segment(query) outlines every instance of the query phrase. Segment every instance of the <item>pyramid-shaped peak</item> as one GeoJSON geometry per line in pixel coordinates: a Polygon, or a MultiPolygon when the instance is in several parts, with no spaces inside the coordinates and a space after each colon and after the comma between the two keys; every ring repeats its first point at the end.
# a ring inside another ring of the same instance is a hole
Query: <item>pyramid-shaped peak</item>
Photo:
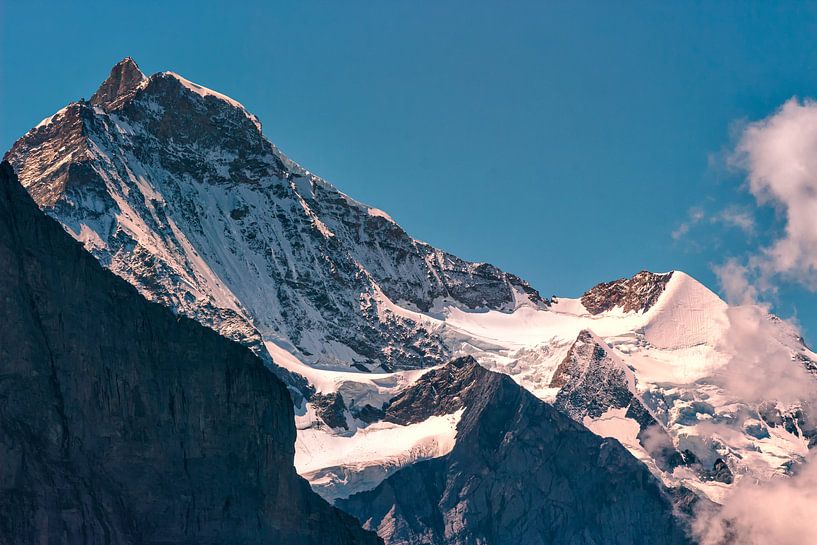
{"type": "Polygon", "coordinates": [[[108,111],[114,110],[127,99],[131,97],[142,83],[147,79],[134,60],[130,57],[125,57],[112,68],[109,76],[90,99],[91,103],[108,111]]]}

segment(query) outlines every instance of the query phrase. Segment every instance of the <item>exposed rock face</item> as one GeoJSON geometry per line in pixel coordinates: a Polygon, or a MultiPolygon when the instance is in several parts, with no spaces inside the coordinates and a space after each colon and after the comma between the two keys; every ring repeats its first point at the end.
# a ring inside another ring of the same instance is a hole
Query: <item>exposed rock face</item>
{"type": "Polygon", "coordinates": [[[728,465],[724,460],[719,458],[717,459],[711,472],[709,472],[708,477],[712,480],[728,484],[732,484],[733,480],[733,474],[728,465]]]}
{"type": "Polygon", "coordinates": [[[560,388],[554,403],[556,407],[579,423],[587,423],[586,419],[594,420],[604,418],[610,409],[623,409],[623,414],[619,418],[630,419],[638,425],[638,442],[661,470],[670,470],[685,463],[686,458],[676,450],[671,437],[665,428],[652,414],[637,391],[634,374],[606,343],[588,330],[583,330],[555,372],[550,387],[560,388]]]}
{"type": "Polygon", "coordinates": [[[292,407],[285,387],[246,349],[185,318],[176,318],[161,306],[145,301],[134,288],[104,269],[54,221],[44,216],[16,180],[8,163],[0,165],[0,378],[0,543],[117,544],[214,543],[375,544],[377,537],[360,529],[353,519],[322,501],[293,470],[295,432],[292,407]]]}
{"type": "MultiPolygon", "coordinates": [[[[782,427],[788,432],[794,435],[808,440],[808,447],[813,448],[817,443],[817,425],[809,415],[813,415],[815,409],[812,403],[804,402],[782,411],[775,402],[763,402],[758,409],[758,416],[763,423],[770,428],[782,427]]],[[[753,428],[747,427],[753,436],[768,436],[768,431],[761,425],[753,428]]],[[[810,367],[810,372],[814,372],[810,367]]]]}
{"type": "Polygon", "coordinates": [[[423,367],[445,361],[451,351],[437,334],[406,316],[391,311],[389,301],[425,311],[443,303],[465,308],[514,309],[521,303],[545,307],[548,303],[524,281],[489,264],[470,263],[411,238],[383,212],[360,204],[288,159],[262,135],[258,119],[233,100],[167,72],[145,77],[130,58],[117,65],[90,102],[75,102],[18,140],[7,156],[36,202],[88,248],[104,265],[136,286],[144,295],[245,344],[270,361],[262,341],[275,342],[308,363],[343,368],[390,370],[423,367]]]}
{"type": "Polygon", "coordinates": [[[89,102],[108,111],[114,110],[125,101],[131,98],[138,88],[146,79],[132,58],[127,57],[114,66],[109,77],[91,98],[89,102]]]}
{"type": "Polygon", "coordinates": [[[556,406],[579,421],[585,416],[597,418],[610,408],[624,408],[629,406],[635,390],[634,377],[621,361],[612,355],[605,343],[593,335],[590,331],[584,330],[579,335],[562,362],[556,370],[550,385],[553,388],[561,388],[556,399],[556,406]]]}
{"type": "Polygon", "coordinates": [[[333,393],[325,394],[316,393],[311,396],[310,401],[313,405],[318,415],[327,425],[333,428],[337,428],[348,429],[346,418],[346,407],[342,396],[334,392],[333,393]]]}
{"type": "Polygon", "coordinates": [[[423,421],[432,416],[451,414],[462,408],[465,400],[469,397],[471,389],[477,386],[475,374],[479,371],[474,367],[476,361],[471,357],[464,357],[453,360],[443,367],[431,370],[418,379],[412,386],[388,402],[383,420],[403,425],[407,425],[423,421]]]}
{"type": "Polygon", "coordinates": [[[432,389],[442,393],[446,378],[463,390],[461,398],[451,406],[466,407],[457,429],[457,444],[448,456],[414,464],[393,474],[372,491],[359,493],[336,504],[357,517],[367,528],[376,529],[388,544],[539,544],[568,543],[576,545],[690,544],[679,520],[673,517],[671,502],[645,467],[632,457],[617,441],[600,438],[518,386],[509,377],[487,371],[469,357],[453,363],[421,385],[394,400],[386,412],[394,411],[406,422],[425,416],[429,403],[425,393],[432,389]]]}
{"type": "Polygon", "coordinates": [[[618,307],[622,308],[623,312],[645,312],[655,304],[672,276],[672,273],[657,274],[647,271],[641,271],[631,278],[623,278],[611,282],[599,284],[586,292],[581,296],[581,301],[585,308],[594,316],[618,307]]]}

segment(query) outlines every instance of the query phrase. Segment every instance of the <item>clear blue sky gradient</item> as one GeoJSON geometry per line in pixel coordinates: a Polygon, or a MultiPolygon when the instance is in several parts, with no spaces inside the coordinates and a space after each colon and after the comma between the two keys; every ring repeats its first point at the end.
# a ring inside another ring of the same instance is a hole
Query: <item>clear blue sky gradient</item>
{"type": "MultiPolygon", "coordinates": [[[[72,100],[90,96],[115,62],[130,54],[147,74],[168,69],[239,100],[262,119],[266,135],[291,157],[358,199],[387,211],[414,236],[472,260],[488,261],[524,277],[545,294],[577,295],[595,283],[640,271],[682,269],[717,289],[712,265],[761,247],[781,225],[772,210],[759,210],[760,233],[751,238],[717,224],[702,222],[676,241],[671,235],[694,206],[713,214],[729,205],[753,203],[741,188],[742,176],[723,165],[741,123],[767,116],[791,96],[817,97],[817,8],[805,4],[648,2],[623,8],[612,2],[523,3],[457,2],[209,2],[67,3],[0,0],[0,147],[5,150],[28,129],[72,100]]],[[[817,297],[795,286],[783,286],[774,310],[799,320],[813,344],[817,341],[817,297]]]]}

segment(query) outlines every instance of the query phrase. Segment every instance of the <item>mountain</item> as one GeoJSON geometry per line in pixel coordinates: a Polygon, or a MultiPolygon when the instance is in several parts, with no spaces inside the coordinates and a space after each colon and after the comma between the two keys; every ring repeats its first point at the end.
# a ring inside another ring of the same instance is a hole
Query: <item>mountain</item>
{"type": "Polygon", "coordinates": [[[89,101],[77,101],[44,121],[16,143],[7,155],[25,187],[48,214],[62,222],[104,265],[136,286],[144,295],[248,345],[269,359],[264,344],[283,347],[308,364],[326,368],[388,371],[423,367],[445,361],[450,352],[439,337],[407,316],[391,311],[391,302],[425,313],[446,304],[465,309],[512,310],[520,305],[547,307],[547,302],[525,282],[488,264],[468,262],[409,237],[386,213],[357,202],[288,159],[262,135],[260,122],[239,103],[167,71],[146,78],[131,58],[126,58],[114,67],[110,75],[89,101]]]}
{"type": "Polygon", "coordinates": [[[295,406],[297,469],[324,498],[335,501],[369,490],[424,461],[446,458],[458,448],[466,406],[450,412],[456,394],[428,397],[429,411],[423,420],[403,419],[388,409],[402,395],[453,358],[471,356],[484,368],[510,376],[517,384],[603,438],[615,438],[670,490],[690,490],[702,499],[721,502],[741,480],[791,474],[808,455],[817,431],[811,424],[817,357],[789,325],[757,306],[731,307],[698,281],[680,271],[644,272],[595,286],[579,297],[544,299],[524,281],[491,265],[468,262],[409,237],[386,213],[356,201],[285,157],[262,133],[260,121],[236,101],[167,71],[146,78],[130,58],[120,62],[90,100],[72,103],[25,134],[6,155],[35,201],[105,266],[134,285],[143,295],[252,348],[289,385],[295,406]],[[772,377],[761,384],[755,376],[772,377]]]}
{"type": "Polygon", "coordinates": [[[649,471],[615,440],[602,439],[521,388],[507,376],[485,370],[474,359],[467,356],[431,372],[391,402],[384,418],[407,423],[422,421],[439,412],[451,412],[465,408],[457,427],[457,444],[448,455],[420,462],[394,473],[373,490],[356,494],[336,504],[358,517],[367,528],[375,529],[389,545],[428,544],[541,544],[552,543],[628,545],[660,543],[668,545],[690,543],[681,522],[674,516],[672,501],[649,471]]]}
{"type": "Polygon", "coordinates": [[[73,543],[218,543],[377,544],[375,535],[364,531],[351,518],[322,501],[295,472],[293,464],[295,434],[291,402],[285,386],[246,349],[185,318],[176,318],[162,306],[147,302],[130,285],[106,271],[54,221],[44,216],[18,183],[8,162],[0,166],[0,318],[0,462],[0,542],[6,544],[73,543]]]}

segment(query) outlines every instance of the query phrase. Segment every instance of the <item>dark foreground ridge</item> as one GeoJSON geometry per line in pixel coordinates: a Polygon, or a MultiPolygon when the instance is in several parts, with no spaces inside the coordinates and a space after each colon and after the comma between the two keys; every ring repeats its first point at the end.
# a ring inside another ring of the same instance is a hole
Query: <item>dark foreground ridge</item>
{"type": "Polygon", "coordinates": [[[45,217],[20,185],[7,162],[0,165],[0,385],[0,544],[139,544],[178,543],[373,544],[379,541],[348,516],[321,500],[295,472],[293,465],[295,433],[293,411],[286,388],[246,349],[187,319],[174,317],[166,308],[144,301],[133,287],[106,270],[54,221],[45,217]]]}
{"type": "Polygon", "coordinates": [[[386,420],[405,423],[423,420],[443,404],[428,397],[435,395],[446,397],[454,388],[461,394],[446,405],[449,410],[465,409],[457,429],[457,444],[447,456],[414,464],[393,474],[375,489],[335,502],[339,507],[356,516],[367,528],[376,529],[387,544],[468,545],[474,544],[507,545],[569,544],[574,545],[689,545],[682,521],[674,515],[671,498],[644,466],[614,440],[601,438],[518,386],[511,378],[484,369],[471,358],[461,358],[423,376],[420,382],[393,400],[386,410],[386,420]]]}

